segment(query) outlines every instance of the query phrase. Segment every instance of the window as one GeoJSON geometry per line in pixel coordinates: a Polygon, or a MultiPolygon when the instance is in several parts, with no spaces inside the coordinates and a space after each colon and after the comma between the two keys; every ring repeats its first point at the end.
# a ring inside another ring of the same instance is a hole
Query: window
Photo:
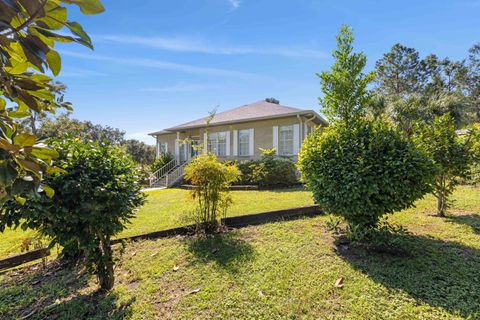
{"type": "Polygon", "coordinates": [[[167,147],[167,143],[158,143],[157,155],[166,154],[168,152],[167,147]]]}
{"type": "Polygon", "coordinates": [[[238,135],[238,143],[239,141],[238,148],[238,155],[241,156],[248,156],[249,154],[249,147],[250,135],[250,131],[251,130],[248,129],[244,130],[239,130],[238,135]]]}
{"type": "Polygon", "coordinates": [[[226,140],[227,132],[217,132],[208,134],[207,149],[210,152],[218,156],[226,156],[227,142],[226,140]]]}
{"type": "Polygon", "coordinates": [[[288,125],[290,126],[280,126],[279,129],[279,155],[293,155],[294,151],[294,130],[293,125],[288,125]]]}

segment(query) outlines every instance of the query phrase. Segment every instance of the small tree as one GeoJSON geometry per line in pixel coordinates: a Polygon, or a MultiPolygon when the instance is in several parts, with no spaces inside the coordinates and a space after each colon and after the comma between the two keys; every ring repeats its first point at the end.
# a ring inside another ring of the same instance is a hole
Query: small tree
{"type": "Polygon", "coordinates": [[[428,153],[434,162],[438,170],[436,176],[433,194],[437,199],[437,214],[444,217],[450,203],[450,197],[459,181],[459,178],[466,178],[469,172],[473,159],[470,149],[473,142],[471,138],[462,139],[455,131],[455,122],[451,115],[448,113],[440,117],[436,117],[432,124],[425,124],[417,126],[414,139],[420,147],[428,153]]]}
{"type": "Polygon", "coordinates": [[[354,128],[348,129],[344,126],[333,126],[326,128],[324,132],[317,131],[310,135],[304,143],[299,155],[298,166],[302,173],[302,179],[313,193],[315,201],[327,212],[340,216],[346,219],[352,231],[376,228],[379,219],[384,215],[413,206],[414,201],[431,191],[431,185],[434,171],[431,162],[428,157],[418,150],[412,142],[405,138],[401,132],[391,128],[383,121],[372,122],[364,120],[358,122],[354,128]]]}
{"type": "Polygon", "coordinates": [[[185,178],[190,181],[195,188],[191,191],[192,198],[198,202],[194,212],[194,218],[197,224],[201,225],[205,231],[210,232],[214,231],[218,226],[218,220],[221,215],[225,216],[231,200],[228,194],[228,186],[240,178],[240,173],[238,169],[235,165],[230,165],[218,162],[216,156],[211,154],[205,154],[194,158],[185,168],[185,178]]]}
{"type": "Polygon", "coordinates": [[[113,286],[114,282],[112,250],[110,244],[110,238],[123,230],[125,226],[134,215],[134,210],[144,202],[144,197],[140,190],[137,173],[134,163],[122,148],[77,140],[56,141],[50,145],[60,152],[55,162],[56,166],[66,171],[58,172],[47,178],[47,182],[55,189],[55,195],[51,198],[44,196],[32,198],[23,205],[11,201],[4,211],[5,221],[10,217],[16,217],[16,221],[10,221],[10,225],[22,224],[22,227],[37,228],[45,235],[53,239],[51,245],[58,244],[63,247],[62,254],[67,257],[78,256],[83,257],[89,270],[97,275],[102,289],[110,290],[113,286]]]}
{"type": "Polygon", "coordinates": [[[351,28],[347,26],[342,26],[340,32],[337,36],[337,49],[333,51],[333,57],[335,62],[330,71],[325,71],[317,75],[319,76],[324,96],[320,98],[321,110],[329,119],[332,124],[338,121],[343,121],[348,129],[352,125],[354,121],[366,113],[365,105],[370,101],[371,95],[367,88],[368,84],[372,82],[374,78],[374,73],[363,74],[363,70],[366,64],[366,56],[362,53],[353,53],[353,34],[351,28]]]}
{"type": "Polygon", "coordinates": [[[433,167],[427,156],[421,152],[397,130],[393,129],[383,120],[370,121],[365,119],[366,107],[371,100],[371,95],[366,86],[373,80],[373,73],[364,74],[363,69],[366,63],[366,56],[361,53],[353,53],[353,36],[350,28],[343,26],[337,38],[337,47],[333,55],[336,60],[331,70],[320,75],[324,97],[320,99],[324,111],[333,123],[324,132],[317,130],[305,140],[299,155],[298,166],[302,174],[302,179],[313,193],[316,202],[326,211],[344,217],[354,234],[358,231],[365,231],[376,227],[379,220],[383,215],[409,207],[419,198],[431,190],[430,185],[433,175],[433,167]]]}

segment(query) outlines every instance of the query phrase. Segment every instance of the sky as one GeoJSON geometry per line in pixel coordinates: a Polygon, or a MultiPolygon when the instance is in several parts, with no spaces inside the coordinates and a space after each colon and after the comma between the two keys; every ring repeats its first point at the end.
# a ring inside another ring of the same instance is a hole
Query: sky
{"type": "Polygon", "coordinates": [[[155,144],[148,133],[206,116],[216,107],[219,112],[270,97],[277,98],[283,105],[319,111],[318,97],[322,94],[316,73],[329,69],[333,61],[330,55],[336,44],[335,37],[343,23],[349,25],[354,29],[354,50],[365,53],[368,59],[367,70],[373,70],[376,61],[396,43],[416,48],[422,57],[432,53],[453,59],[463,59],[472,45],[480,41],[480,0],[457,0],[453,1],[431,0],[376,1],[292,0],[145,0],[139,1],[117,0],[103,0],[106,11],[100,15],[84,16],[72,5],[69,13],[70,20],[79,21],[91,37],[94,45],[94,51],[77,44],[58,44],[57,48],[62,56],[62,70],[58,79],[68,86],[65,98],[74,105],[73,117],[122,129],[127,137],[155,144]]]}

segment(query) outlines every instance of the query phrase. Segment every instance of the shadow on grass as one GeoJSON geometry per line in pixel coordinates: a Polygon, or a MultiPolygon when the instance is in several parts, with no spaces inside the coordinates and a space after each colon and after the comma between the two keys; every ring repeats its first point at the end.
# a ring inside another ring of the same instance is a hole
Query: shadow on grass
{"type": "Polygon", "coordinates": [[[125,319],[131,316],[130,304],[134,301],[128,301],[118,306],[116,293],[98,291],[96,287],[90,287],[88,282],[90,277],[82,272],[78,272],[76,268],[59,266],[52,263],[46,269],[38,270],[27,269],[18,274],[9,273],[0,285],[0,319],[15,319],[19,318],[26,319],[125,319]]]}
{"type": "Polygon", "coordinates": [[[201,236],[194,238],[186,239],[187,247],[189,251],[194,255],[196,262],[200,262],[204,263],[209,262],[215,262],[220,267],[229,272],[235,273],[240,265],[252,259],[253,249],[250,244],[243,240],[238,238],[238,233],[234,231],[206,236],[201,236]]]}
{"type": "Polygon", "coordinates": [[[408,255],[395,255],[373,252],[357,247],[338,245],[337,250],[338,254],[355,268],[368,276],[375,281],[380,283],[391,289],[402,290],[418,301],[426,303],[433,307],[440,307],[454,314],[480,320],[480,251],[454,242],[447,242],[421,236],[403,235],[396,238],[398,245],[408,255]]]}
{"type": "Polygon", "coordinates": [[[469,214],[465,215],[450,215],[446,217],[447,221],[450,221],[455,223],[460,224],[466,225],[471,227],[473,232],[480,234],[480,214],[469,214]]]}

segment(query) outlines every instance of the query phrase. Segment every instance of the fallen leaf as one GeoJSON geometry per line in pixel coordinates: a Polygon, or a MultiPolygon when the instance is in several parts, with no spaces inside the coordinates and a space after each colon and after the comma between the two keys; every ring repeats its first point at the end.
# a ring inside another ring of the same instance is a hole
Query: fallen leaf
{"type": "Polygon", "coordinates": [[[136,256],[137,252],[135,250],[132,254],[132,256],[136,256]]]}
{"type": "Polygon", "coordinates": [[[258,293],[260,297],[264,297],[265,296],[262,290],[258,290],[258,293]]]}
{"type": "Polygon", "coordinates": [[[155,257],[158,253],[159,252],[154,252],[156,253],[151,254],[151,257],[155,257]]]}
{"type": "Polygon", "coordinates": [[[194,294],[199,292],[200,290],[200,288],[196,288],[198,289],[194,289],[188,292],[188,294],[194,294]]]}
{"type": "Polygon", "coordinates": [[[179,265],[178,267],[177,265],[173,267],[173,271],[175,271],[175,272],[179,270],[179,265]]]}
{"type": "Polygon", "coordinates": [[[344,279],[345,278],[341,277],[337,279],[334,286],[338,288],[344,287],[343,286],[344,279]]]}
{"type": "Polygon", "coordinates": [[[217,248],[215,248],[212,250],[212,254],[214,254],[220,250],[217,248]]]}

